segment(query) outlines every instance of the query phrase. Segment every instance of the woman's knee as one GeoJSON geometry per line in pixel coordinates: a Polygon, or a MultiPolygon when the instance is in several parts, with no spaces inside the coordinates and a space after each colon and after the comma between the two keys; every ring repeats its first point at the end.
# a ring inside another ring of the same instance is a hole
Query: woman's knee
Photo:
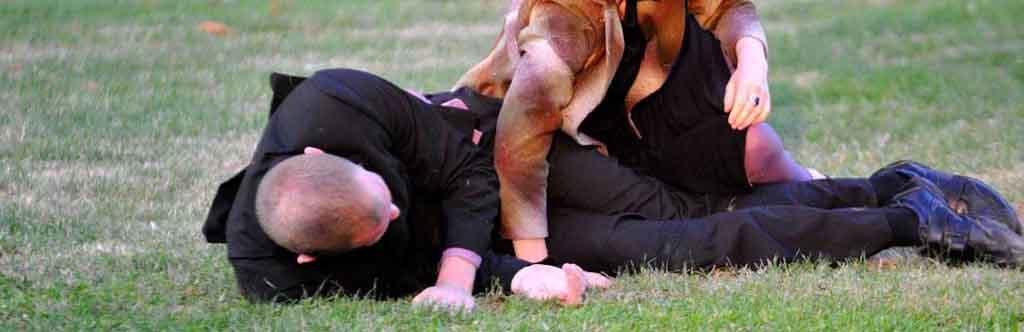
{"type": "Polygon", "coordinates": [[[790,159],[780,137],[769,125],[762,123],[750,127],[747,132],[745,152],[745,164],[748,181],[752,183],[766,183],[797,180],[802,180],[807,177],[806,171],[790,159]]]}
{"type": "Polygon", "coordinates": [[[766,124],[762,123],[750,127],[747,132],[745,147],[745,161],[748,175],[760,173],[766,166],[770,165],[784,153],[784,149],[781,140],[772,128],[766,124]]]}

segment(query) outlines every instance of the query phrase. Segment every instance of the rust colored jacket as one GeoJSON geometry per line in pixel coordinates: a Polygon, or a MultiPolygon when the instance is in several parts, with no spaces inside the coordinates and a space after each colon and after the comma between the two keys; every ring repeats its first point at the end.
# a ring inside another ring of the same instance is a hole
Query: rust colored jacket
{"type": "MultiPolygon", "coordinates": [[[[522,64],[525,44],[541,40],[553,46],[558,55],[573,54],[562,58],[573,71],[571,97],[555,109],[522,109],[526,107],[551,104],[529,100],[546,98],[543,91],[508,96],[500,117],[513,119],[499,122],[499,135],[496,144],[496,164],[502,188],[502,234],[509,239],[534,239],[547,237],[546,200],[546,155],[550,145],[550,130],[561,130],[583,145],[602,145],[598,141],[578,131],[579,124],[600,103],[616,71],[623,50],[623,35],[620,22],[621,9],[618,0],[513,0],[506,15],[502,32],[487,57],[464,74],[456,84],[456,88],[466,86],[491,97],[506,98],[518,67],[522,64]],[[575,34],[560,36],[550,30],[564,30],[560,24],[570,24],[575,34]],[[511,98],[528,99],[520,103],[510,102],[511,98]]],[[[694,14],[703,27],[711,31],[721,40],[726,60],[736,63],[735,46],[739,39],[749,36],[765,42],[765,36],[753,4],[744,0],[693,0],[688,2],[687,12],[694,14]]],[[[683,35],[683,0],[662,0],[658,3],[641,1],[639,12],[642,25],[646,16],[649,27],[656,33],[651,42],[660,52],[647,52],[658,54],[676,54],[683,35]],[[671,19],[656,19],[666,15],[676,15],[671,19]]],[[[654,82],[654,89],[664,81],[664,77],[653,77],[642,71],[636,82],[654,82]]],[[[535,77],[518,79],[536,81],[535,77]]]]}

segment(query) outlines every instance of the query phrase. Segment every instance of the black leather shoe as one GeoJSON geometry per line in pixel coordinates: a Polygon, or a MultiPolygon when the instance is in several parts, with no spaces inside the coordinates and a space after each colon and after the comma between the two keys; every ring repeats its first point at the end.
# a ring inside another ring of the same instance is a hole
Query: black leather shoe
{"type": "Polygon", "coordinates": [[[1004,224],[984,218],[974,218],[957,214],[948,206],[940,189],[926,179],[914,176],[910,181],[912,186],[894,197],[890,206],[910,208],[919,217],[920,236],[926,254],[942,257],[956,262],[982,260],[1005,266],[1015,267],[1024,266],[1024,239],[1004,224]]]}
{"type": "Polygon", "coordinates": [[[918,176],[928,180],[940,189],[945,200],[957,214],[975,219],[989,219],[1003,224],[1019,235],[1024,234],[1024,227],[1013,208],[997,191],[978,179],[938,171],[917,162],[906,160],[901,160],[888,165],[874,173],[872,177],[889,172],[898,172],[908,177],[918,176]]]}

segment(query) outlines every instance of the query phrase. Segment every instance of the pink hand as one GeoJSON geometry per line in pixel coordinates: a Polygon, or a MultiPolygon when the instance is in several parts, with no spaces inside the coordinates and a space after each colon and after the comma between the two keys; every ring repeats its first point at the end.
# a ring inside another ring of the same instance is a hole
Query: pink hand
{"type": "Polygon", "coordinates": [[[417,295],[411,303],[415,306],[429,306],[436,309],[444,309],[454,311],[472,311],[475,307],[475,301],[471,294],[464,290],[456,286],[446,285],[439,285],[428,288],[417,295]]]}

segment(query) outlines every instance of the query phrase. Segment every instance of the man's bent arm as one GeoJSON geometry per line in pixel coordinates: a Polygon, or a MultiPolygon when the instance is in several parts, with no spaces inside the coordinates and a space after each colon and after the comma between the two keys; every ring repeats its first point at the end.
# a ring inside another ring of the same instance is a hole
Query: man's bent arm
{"type": "Polygon", "coordinates": [[[554,132],[559,129],[562,120],[560,111],[572,100],[574,76],[593,50],[592,36],[586,33],[587,21],[560,6],[548,3],[538,5],[531,10],[530,24],[520,32],[519,41],[521,55],[499,116],[495,148],[495,164],[500,182],[500,193],[502,204],[502,234],[513,241],[517,256],[528,261],[539,261],[548,256],[542,240],[547,237],[546,186],[548,167],[546,159],[554,132]]]}
{"type": "MultiPolygon", "coordinates": [[[[440,199],[445,220],[443,239],[445,248],[463,248],[482,257],[490,247],[490,236],[498,216],[499,199],[496,191],[497,177],[490,158],[471,142],[471,137],[460,132],[443,120],[439,112],[466,112],[448,109],[425,112],[405,112],[397,115],[403,118],[394,129],[396,139],[392,150],[405,165],[413,182],[423,193],[440,199]]],[[[427,103],[416,98],[415,103],[427,103]]]]}
{"type": "Polygon", "coordinates": [[[547,42],[542,40],[527,42],[523,47],[527,51],[520,62],[499,116],[495,147],[495,165],[500,183],[499,189],[502,205],[502,235],[513,240],[517,250],[517,256],[528,261],[539,261],[547,256],[546,250],[535,246],[523,247],[523,243],[535,243],[547,237],[546,192],[548,168],[546,159],[554,132],[560,127],[561,121],[559,110],[570,101],[572,90],[572,74],[565,65],[559,62],[547,42]]]}

